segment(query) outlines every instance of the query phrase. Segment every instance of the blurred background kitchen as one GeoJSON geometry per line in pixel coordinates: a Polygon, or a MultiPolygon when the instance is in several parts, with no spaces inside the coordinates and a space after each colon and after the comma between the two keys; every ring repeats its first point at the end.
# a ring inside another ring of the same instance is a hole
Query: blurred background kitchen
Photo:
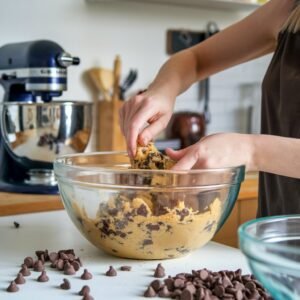
{"type": "MultiPolygon", "coordinates": [[[[208,21],[214,21],[222,29],[244,17],[259,6],[256,1],[180,0],[156,1],[96,0],[52,0],[47,1],[33,0],[21,1],[13,0],[7,1],[1,0],[2,6],[0,13],[0,45],[15,42],[43,39],[53,40],[75,55],[81,57],[81,64],[75,68],[71,68],[68,73],[68,90],[64,94],[64,99],[94,101],[98,97],[96,91],[88,75],[89,70],[100,67],[112,69],[115,55],[119,54],[122,62],[121,77],[121,84],[130,69],[136,69],[138,73],[137,79],[124,97],[127,97],[146,87],[169,56],[167,52],[167,30],[176,29],[192,31],[205,31],[208,21]],[[160,2],[171,2],[166,4],[160,2]]],[[[210,84],[209,106],[211,119],[206,129],[206,134],[217,132],[231,131],[240,132],[259,132],[260,85],[271,56],[266,56],[260,59],[235,67],[211,77],[210,84]]],[[[179,97],[176,106],[176,111],[189,111],[202,113],[204,102],[203,96],[199,95],[199,84],[195,85],[179,97]]],[[[92,136],[87,151],[97,150],[98,123],[94,120],[92,136]]]]}

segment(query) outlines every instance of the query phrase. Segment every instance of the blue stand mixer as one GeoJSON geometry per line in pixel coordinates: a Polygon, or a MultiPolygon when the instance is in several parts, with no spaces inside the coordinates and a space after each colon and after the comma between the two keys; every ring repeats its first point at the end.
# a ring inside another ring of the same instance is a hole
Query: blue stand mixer
{"type": "Polygon", "coordinates": [[[0,83],[4,89],[3,101],[0,105],[0,191],[37,194],[54,194],[58,192],[57,184],[53,172],[53,162],[58,155],[83,152],[87,145],[91,133],[92,111],[91,103],[76,101],[63,101],[52,98],[61,96],[63,91],[67,90],[67,68],[72,65],[77,65],[81,62],[78,57],[73,57],[62,49],[56,42],[45,40],[8,44],[0,47],[0,83]]]}

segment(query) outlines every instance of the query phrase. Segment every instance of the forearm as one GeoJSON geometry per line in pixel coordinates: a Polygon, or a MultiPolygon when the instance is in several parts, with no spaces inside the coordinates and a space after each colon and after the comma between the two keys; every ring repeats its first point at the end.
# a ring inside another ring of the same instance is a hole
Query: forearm
{"type": "Polygon", "coordinates": [[[292,138],[288,138],[276,136],[268,135],[253,135],[253,166],[255,170],[260,171],[277,174],[279,175],[296,178],[300,178],[300,139],[292,138]]]}
{"type": "Polygon", "coordinates": [[[190,87],[190,85],[197,81],[197,59],[194,54],[190,49],[188,49],[178,53],[174,55],[162,66],[153,82],[150,84],[149,89],[153,89],[170,97],[174,98],[178,95],[182,93],[190,87]]]}

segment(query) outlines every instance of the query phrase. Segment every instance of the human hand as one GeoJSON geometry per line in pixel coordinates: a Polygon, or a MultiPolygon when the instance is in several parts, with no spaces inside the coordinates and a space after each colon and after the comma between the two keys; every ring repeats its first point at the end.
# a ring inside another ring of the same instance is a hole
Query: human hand
{"type": "Polygon", "coordinates": [[[126,101],[120,110],[119,114],[120,118],[120,124],[121,130],[126,139],[127,145],[127,149],[129,156],[134,157],[136,150],[137,142],[145,147],[153,138],[156,135],[166,127],[171,117],[173,111],[175,99],[167,95],[160,91],[156,91],[149,89],[141,94],[134,96],[128,101],[126,101]],[[146,127],[145,127],[146,123],[150,124],[146,127]]]}
{"type": "Polygon", "coordinates": [[[178,161],[172,169],[175,170],[184,170],[206,168],[214,168],[231,167],[241,165],[246,165],[246,171],[252,171],[256,170],[256,167],[254,155],[254,142],[253,135],[230,133],[220,133],[207,136],[203,138],[195,144],[184,149],[177,151],[170,149],[166,149],[167,155],[172,159],[178,161]]]}

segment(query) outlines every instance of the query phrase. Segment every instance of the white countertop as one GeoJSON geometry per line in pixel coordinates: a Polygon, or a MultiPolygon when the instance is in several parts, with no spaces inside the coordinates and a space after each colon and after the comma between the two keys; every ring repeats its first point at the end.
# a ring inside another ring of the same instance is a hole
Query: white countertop
{"type": "Polygon", "coordinates": [[[42,299],[81,299],[82,297],[77,294],[83,285],[89,285],[91,289],[91,295],[96,299],[143,299],[142,294],[153,279],[154,270],[159,262],[165,267],[167,275],[175,275],[181,272],[189,272],[193,269],[206,268],[215,271],[226,269],[231,270],[242,268],[243,272],[249,274],[249,269],[245,259],[239,250],[211,242],[204,247],[182,258],[160,261],[140,261],[121,259],[107,255],[90,244],[79,232],[71,222],[65,211],[41,213],[4,217],[0,217],[0,299],[42,299]],[[16,276],[21,264],[26,256],[31,256],[35,258],[35,250],[47,250],[51,251],[74,248],[76,254],[83,260],[83,267],[74,276],[66,276],[60,271],[54,270],[49,267],[45,268],[50,279],[47,283],[40,283],[35,280],[41,274],[33,271],[30,277],[25,277],[27,282],[23,285],[19,285],[20,291],[16,293],[9,293],[5,291],[9,284],[16,276]],[[93,274],[93,279],[86,281],[79,279],[85,267],[93,274]],[[103,275],[112,264],[118,272],[118,277],[108,277],[103,275]],[[68,278],[71,283],[71,290],[63,290],[59,288],[63,278],[68,278]],[[132,272],[123,272],[118,270],[121,265],[132,265],[132,272]],[[20,224],[19,228],[14,227],[14,220],[20,224]]]}

